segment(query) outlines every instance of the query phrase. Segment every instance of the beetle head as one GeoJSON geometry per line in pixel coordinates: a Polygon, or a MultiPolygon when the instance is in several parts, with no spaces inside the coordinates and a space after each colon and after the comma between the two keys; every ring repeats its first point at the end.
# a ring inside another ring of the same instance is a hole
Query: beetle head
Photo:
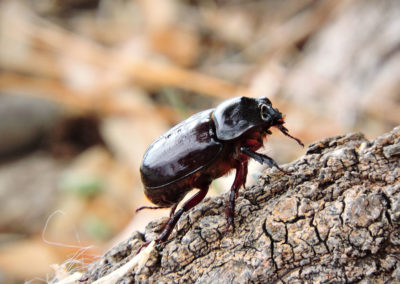
{"type": "Polygon", "coordinates": [[[299,144],[304,147],[304,144],[299,139],[294,137],[288,133],[288,129],[284,126],[283,127],[284,121],[284,115],[277,109],[272,107],[272,105],[269,99],[267,98],[261,98],[260,100],[259,98],[260,104],[260,113],[261,119],[267,123],[268,123],[268,128],[272,126],[276,127],[277,128],[285,135],[293,139],[299,144]]]}
{"type": "Polygon", "coordinates": [[[289,134],[287,129],[283,126],[284,122],[284,118],[281,112],[277,109],[272,107],[270,100],[266,97],[262,98],[257,98],[239,97],[225,101],[215,108],[212,114],[212,118],[215,125],[216,133],[217,138],[221,140],[230,140],[235,139],[254,127],[263,127],[267,133],[271,133],[267,130],[271,127],[276,127],[284,134],[296,140],[301,145],[303,145],[299,139],[293,137],[289,134]]]}
{"type": "Polygon", "coordinates": [[[262,121],[266,122],[269,126],[273,126],[280,125],[284,123],[284,119],[282,113],[277,109],[272,107],[272,105],[269,99],[267,98],[262,98],[258,101],[260,101],[259,107],[260,111],[260,116],[262,120],[262,121]]]}

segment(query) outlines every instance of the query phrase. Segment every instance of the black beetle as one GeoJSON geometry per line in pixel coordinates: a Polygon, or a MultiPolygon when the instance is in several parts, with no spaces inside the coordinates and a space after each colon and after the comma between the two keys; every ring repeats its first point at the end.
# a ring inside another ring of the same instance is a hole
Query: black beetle
{"type": "Polygon", "coordinates": [[[232,169],[236,170],[235,178],[230,192],[229,201],[226,211],[227,229],[234,226],[234,208],[239,188],[245,185],[249,158],[254,159],[260,163],[276,167],[285,173],[272,158],[256,152],[263,144],[263,140],[267,134],[271,134],[270,127],[276,127],[284,134],[296,140],[300,145],[304,146],[300,140],[290,135],[284,125],[284,118],[280,112],[272,106],[268,98],[257,98],[239,97],[224,101],[215,108],[203,111],[192,116],[175,126],[152,143],[145,153],[140,169],[141,176],[145,191],[145,195],[158,207],[140,207],[137,211],[147,208],[153,209],[164,208],[171,208],[170,217],[156,241],[165,243],[182,213],[199,204],[207,194],[209,186],[213,180],[226,174],[232,169]],[[175,213],[178,204],[192,188],[199,188],[198,192],[194,195],[175,213]]]}

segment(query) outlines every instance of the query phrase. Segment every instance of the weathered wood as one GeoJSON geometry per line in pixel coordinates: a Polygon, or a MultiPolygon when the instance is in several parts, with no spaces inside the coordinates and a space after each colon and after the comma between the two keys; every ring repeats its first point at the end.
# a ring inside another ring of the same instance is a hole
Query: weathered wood
{"type": "MultiPolygon", "coordinates": [[[[241,192],[237,201],[235,225],[237,231],[225,235],[225,208],[226,194],[207,199],[182,217],[167,243],[156,246],[143,268],[137,274],[134,270],[120,278],[119,283],[143,282],[172,283],[262,283],[311,281],[316,282],[347,282],[365,279],[381,282],[400,281],[400,126],[370,142],[361,134],[351,134],[326,138],[309,145],[306,154],[290,164],[284,165],[284,169],[293,173],[289,176],[275,169],[267,169],[260,178],[258,184],[241,192]]],[[[85,274],[88,283],[108,274],[132,258],[143,240],[153,240],[162,225],[162,219],[149,224],[144,235],[137,232],[127,241],[117,246],[104,255],[101,260],[91,265],[85,274]]]]}

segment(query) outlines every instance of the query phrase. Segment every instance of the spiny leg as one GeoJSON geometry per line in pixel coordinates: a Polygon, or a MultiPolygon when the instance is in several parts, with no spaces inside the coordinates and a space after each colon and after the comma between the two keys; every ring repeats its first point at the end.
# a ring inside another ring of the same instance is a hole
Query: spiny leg
{"type": "MultiPolygon", "coordinates": [[[[189,210],[195,206],[202,201],[207,194],[208,190],[208,184],[207,187],[205,187],[199,191],[187,201],[184,204],[175,214],[175,210],[178,204],[179,203],[177,203],[171,207],[170,217],[168,221],[164,226],[162,232],[155,241],[160,243],[161,242],[165,242],[168,238],[176,224],[179,219],[183,213],[189,210]]],[[[150,241],[143,243],[138,250],[137,255],[142,249],[150,244],[150,241]]]]}
{"type": "MultiPolygon", "coordinates": [[[[248,160],[246,160],[242,162],[243,164],[242,163],[243,169],[243,181],[242,186],[243,186],[245,190],[246,188],[246,183],[248,171],[248,160]]],[[[238,198],[239,190],[237,190],[235,195],[235,199],[237,199],[238,198]]]]}
{"type": "Polygon", "coordinates": [[[266,164],[271,167],[275,167],[284,173],[290,175],[290,172],[288,172],[282,169],[273,159],[268,156],[253,151],[246,147],[241,147],[241,152],[251,158],[262,164],[266,164]]]}
{"type": "MultiPolygon", "coordinates": [[[[151,210],[158,209],[162,209],[171,208],[169,216],[170,219],[174,214],[178,204],[180,203],[178,202],[174,204],[171,207],[167,206],[142,206],[137,209],[136,208],[136,212],[138,212],[144,209],[153,209],[151,210]]],[[[165,223],[159,231],[163,231],[167,223],[165,223]]]]}
{"type": "Polygon", "coordinates": [[[175,204],[170,207],[171,206],[142,206],[136,209],[136,213],[144,209],[152,209],[150,210],[162,209],[171,208],[170,213],[170,218],[173,215],[178,204],[179,203],[175,203],[175,204]]]}
{"type": "MultiPolygon", "coordinates": [[[[172,218],[179,203],[178,201],[177,203],[176,203],[172,206],[170,211],[169,218],[172,218]]],[[[166,222],[159,231],[163,231],[165,228],[167,224],[167,222],[166,222]]]]}
{"type": "Polygon", "coordinates": [[[171,207],[169,218],[170,217],[171,218],[174,214],[177,207],[179,203],[180,202],[176,203],[171,207]]]}
{"type": "Polygon", "coordinates": [[[229,230],[231,226],[232,227],[234,232],[235,229],[234,224],[235,202],[235,201],[238,196],[238,192],[240,188],[244,183],[246,179],[247,167],[247,161],[243,162],[242,161],[238,161],[236,167],[236,172],[235,179],[232,185],[230,192],[229,198],[228,205],[226,209],[226,215],[227,223],[226,234],[229,230]]]}
{"type": "Polygon", "coordinates": [[[149,209],[153,210],[160,209],[165,209],[170,207],[168,206],[142,206],[140,207],[135,210],[136,212],[136,213],[144,209],[149,209]]]}
{"type": "Polygon", "coordinates": [[[202,189],[199,191],[187,201],[184,204],[173,216],[171,216],[165,227],[163,231],[160,235],[156,240],[158,242],[165,242],[168,238],[176,224],[179,219],[183,213],[189,210],[201,202],[207,194],[208,190],[208,185],[206,188],[202,189]]]}

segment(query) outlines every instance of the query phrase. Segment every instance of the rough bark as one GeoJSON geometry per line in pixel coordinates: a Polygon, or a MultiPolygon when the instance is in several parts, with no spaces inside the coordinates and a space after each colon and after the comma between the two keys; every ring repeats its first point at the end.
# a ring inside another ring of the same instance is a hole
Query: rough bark
{"type": "MultiPolygon", "coordinates": [[[[145,282],[170,283],[261,283],[338,282],[400,282],[400,126],[371,142],[367,141],[362,134],[351,134],[327,138],[309,145],[306,154],[295,161],[283,167],[293,173],[288,176],[273,168],[266,170],[256,185],[241,191],[236,206],[235,232],[225,235],[225,206],[226,194],[207,199],[182,217],[167,243],[156,245],[144,267],[138,271],[133,270],[119,278],[118,283],[145,282]]],[[[149,224],[144,235],[137,232],[127,241],[117,246],[104,255],[101,260],[91,265],[83,277],[91,282],[108,274],[132,258],[143,241],[155,238],[163,220],[158,220],[149,224]]]]}

